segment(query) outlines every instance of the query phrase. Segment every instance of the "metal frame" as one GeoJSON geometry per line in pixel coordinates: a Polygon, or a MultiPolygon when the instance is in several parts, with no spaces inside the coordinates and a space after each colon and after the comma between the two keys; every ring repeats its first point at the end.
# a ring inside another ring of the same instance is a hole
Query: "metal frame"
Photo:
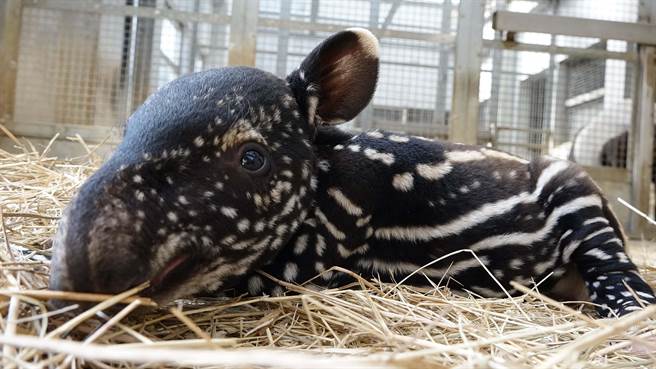
{"type": "MultiPolygon", "coordinates": [[[[656,24],[607,21],[548,15],[531,14],[502,11],[496,11],[493,16],[493,28],[499,31],[507,32],[507,37],[513,39],[512,34],[516,32],[530,32],[593,38],[621,40],[638,44],[638,52],[619,53],[602,50],[585,49],[586,56],[638,61],[639,70],[636,76],[636,93],[635,93],[631,135],[631,170],[616,170],[611,172],[606,169],[593,171],[592,176],[599,180],[599,175],[608,181],[630,183],[631,202],[639,209],[648,214],[649,210],[652,175],[654,124],[654,108],[656,81],[656,46],[656,24]]],[[[495,47],[512,47],[520,50],[557,52],[566,50],[552,46],[545,46],[542,51],[537,45],[521,45],[509,40],[508,42],[496,43],[495,47]]],[[[629,215],[629,232],[636,237],[644,232],[646,223],[640,216],[632,212],[629,215]]],[[[641,18],[653,22],[656,15],[656,3],[648,7],[643,3],[640,8],[641,18]]]]}
{"type": "MultiPolygon", "coordinates": [[[[276,56],[276,75],[285,75],[287,68],[287,63],[289,52],[289,39],[290,33],[288,29],[280,29],[278,36],[278,42],[276,56]]],[[[280,1],[280,18],[284,20],[289,20],[291,16],[291,1],[280,1]]]]}
{"type": "MultiPolygon", "coordinates": [[[[450,69],[449,64],[450,48],[446,45],[441,45],[438,60],[439,75],[433,115],[433,126],[441,128],[446,127],[447,123],[445,119],[447,110],[446,101],[449,71],[450,69]]],[[[441,32],[445,34],[448,33],[451,28],[451,12],[453,5],[451,0],[443,0],[441,27],[441,32]]]]}
{"type": "MultiPolygon", "coordinates": [[[[128,16],[174,20],[185,22],[203,22],[229,24],[232,17],[228,15],[205,13],[197,13],[185,11],[161,8],[156,8],[136,7],[124,5],[115,5],[105,4],[98,2],[71,0],[34,0],[23,5],[27,7],[93,13],[120,16],[128,16]]],[[[235,3],[239,3],[246,0],[239,0],[235,3]]]]}
{"type": "Polygon", "coordinates": [[[449,140],[469,144],[476,144],[478,139],[479,107],[479,86],[484,15],[485,4],[484,0],[460,1],[458,26],[456,40],[456,45],[468,45],[464,47],[457,47],[455,54],[454,78],[451,117],[449,124],[449,140]]]}
{"type": "MultiPolygon", "coordinates": [[[[198,22],[232,24],[233,16],[228,15],[205,13],[198,13],[176,10],[135,7],[74,0],[32,0],[32,2],[22,5],[37,8],[96,13],[109,15],[126,16],[175,20],[186,22],[198,22]]],[[[318,23],[302,21],[267,18],[259,17],[256,25],[264,27],[331,33],[343,30],[345,26],[341,24],[318,23]]],[[[450,34],[405,31],[385,29],[381,27],[377,27],[369,30],[380,38],[393,38],[406,39],[439,43],[454,43],[455,37],[450,34]]],[[[253,0],[234,0],[233,5],[233,14],[241,14],[246,13],[250,16],[257,16],[257,12],[253,12],[251,6],[255,6],[253,0]]]]}
{"type": "MultiPolygon", "coordinates": [[[[241,0],[232,2],[232,15],[203,13],[170,9],[135,7],[74,0],[33,0],[29,3],[22,4],[26,7],[122,16],[130,16],[140,19],[166,19],[172,21],[183,22],[221,24],[230,25],[231,29],[228,48],[228,65],[243,65],[254,66],[256,59],[256,41],[258,28],[272,28],[279,29],[284,33],[295,33],[301,34],[310,31],[309,36],[316,32],[332,33],[343,29],[345,25],[292,20],[290,16],[284,16],[291,10],[289,1],[281,1],[281,18],[271,18],[252,10],[259,9],[259,0],[241,0]]],[[[451,48],[454,42],[454,36],[448,33],[436,33],[389,30],[387,26],[395,12],[394,8],[389,10],[388,17],[388,23],[378,24],[378,15],[368,26],[370,30],[380,38],[391,38],[411,40],[419,40],[441,44],[445,50],[451,48]]],[[[278,73],[281,74],[288,56],[294,54],[276,52],[278,64],[278,73]]],[[[316,18],[318,10],[318,1],[314,0],[312,4],[312,18],[316,18]]],[[[372,109],[368,107],[359,117],[360,122],[372,113],[372,109]]],[[[374,5],[385,0],[377,0],[372,3],[372,12],[374,5]]],[[[24,127],[11,127],[17,132],[24,127]]],[[[127,104],[129,110],[132,104],[127,104]]]]}
{"type": "MultiPolygon", "coordinates": [[[[632,127],[632,165],[631,198],[632,204],[649,215],[649,209],[652,178],[653,144],[655,116],[654,111],[656,80],[656,47],[650,46],[639,46],[640,63],[638,84],[637,104],[637,109],[633,109],[637,114],[632,127]]],[[[632,212],[629,219],[629,229],[632,234],[638,234],[646,228],[646,224],[643,218],[632,212]]]]}
{"type": "Polygon", "coordinates": [[[611,51],[598,49],[571,47],[566,47],[551,45],[545,45],[525,43],[518,43],[509,41],[489,40],[483,40],[483,46],[486,48],[501,50],[509,50],[533,52],[538,52],[554,54],[560,54],[575,57],[600,58],[622,60],[632,62],[638,61],[638,53],[632,50],[624,52],[611,51]]]}
{"type": "Polygon", "coordinates": [[[234,1],[232,5],[232,15],[230,23],[231,30],[230,33],[230,42],[228,58],[228,65],[239,65],[254,66],[256,55],[256,38],[258,22],[258,12],[252,9],[259,9],[259,0],[241,0],[239,1],[234,1]]]}
{"type": "MultiPolygon", "coordinates": [[[[28,2],[13,0],[23,8],[35,8],[129,17],[140,19],[168,20],[178,23],[205,23],[229,25],[231,28],[229,45],[227,45],[229,65],[255,65],[256,47],[256,40],[258,29],[265,28],[277,28],[298,36],[305,34],[311,38],[316,31],[330,33],[343,30],[345,25],[328,23],[324,20],[320,23],[314,22],[318,9],[318,1],[313,0],[311,22],[291,19],[283,14],[287,12],[283,1],[281,4],[281,18],[272,18],[254,11],[259,8],[259,0],[236,0],[232,2],[232,15],[195,12],[166,8],[142,7],[73,0],[32,0],[28,2]]],[[[448,30],[444,33],[434,32],[416,32],[387,29],[395,13],[392,8],[387,15],[388,23],[379,24],[378,20],[381,2],[394,2],[398,0],[374,0],[372,4],[372,12],[368,28],[383,41],[387,38],[393,42],[393,39],[423,41],[441,47],[445,54],[453,47],[455,38],[448,30]],[[373,9],[378,3],[378,11],[373,9]]],[[[69,125],[63,122],[56,122],[48,126],[22,121],[18,124],[13,124],[12,119],[6,118],[7,124],[16,134],[37,137],[49,138],[55,127],[59,130],[71,127],[95,138],[104,138],[112,127],[100,126],[81,126],[69,125]],[[102,131],[108,132],[104,137],[102,131]]],[[[285,53],[275,52],[279,62],[290,56],[298,56],[294,53],[285,53]]],[[[435,67],[439,65],[425,65],[390,62],[390,64],[435,67]]],[[[360,118],[373,115],[371,106],[361,114],[360,118]]],[[[112,142],[117,138],[116,133],[111,133],[112,142]]],[[[13,44],[17,46],[20,39],[16,38],[13,44]]],[[[16,91],[13,87],[4,91],[16,91]]],[[[446,61],[441,58],[439,64],[446,61]]],[[[267,52],[259,50],[258,53],[267,52]]],[[[7,105],[13,107],[13,103],[7,105]]]]}
{"type": "Polygon", "coordinates": [[[621,40],[640,44],[651,45],[656,44],[656,25],[647,24],[597,20],[581,18],[505,11],[496,11],[493,16],[493,29],[509,32],[527,32],[607,39],[621,40]]]}

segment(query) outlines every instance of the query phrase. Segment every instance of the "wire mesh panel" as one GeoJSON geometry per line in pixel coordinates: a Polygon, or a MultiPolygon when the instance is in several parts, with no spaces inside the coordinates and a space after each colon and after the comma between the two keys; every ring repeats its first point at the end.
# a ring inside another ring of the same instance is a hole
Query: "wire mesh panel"
{"type": "Polygon", "coordinates": [[[365,129],[377,128],[429,136],[445,136],[450,107],[452,85],[453,43],[457,18],[457,2],[452,0],[413,1],[349,0],[320,1],[316,0],[260,0],[260,18],[278,20],[277,27],[259,26],[257,37],[257,66],[280,76],[284,76],[298,66],[304,56],[318,43],[332,32],[322,30],[329,27],[342,28],[358,26],[368,28],[379,36],[381,47],[381,68],[377,91],[372,103],[353,123],[357,127],[365,129]]]}
{"type": "MultiPolygon", "coordinates": [[[[574,47],[592,50],[589,54],[566,55],[547,52],[534,52],[505,50],[497,44],[488,43],[483,61],[481,79],[481,138],[500,148],[528,158],[545,154],[572,160],[584,165],[627,167],[627,140],[632,118],[633,71],[636,62],[611,58],[604,54],[591,52],[597,50],[623,52],[632,50],[634,46],[622,41],[602,41],[598,39],[566,36],[522,33],[514,41],[531,44],[562,47],[574,47]]],[[[605,1],[589,0],[543,1],[493,1],[488,1],[487,11],[504,10],[618,21],[635,22],[638,18],[638,0],[605,1]]],[[[489,40],[499,40],[503,37],[487,23],[484,37],[489,40]]]]}
{"type": "Polygon", "coordinates": [[[96,2],[79,2],[72,7],[70,2],[42,2],[27,3],[23,11],[18,63],[15,117],[16,125],[23,123],[50,125],[54,124],[100,126],[118,125],[153,92],[167,82],[184,74],[227,64],[229,24],[195,21],[190,15],[204,14],[229,14],[230,2],[221,0],[126,0],[104,0],[96,2]]]}
{"type": "MultiPolygon", "coordinates": [[[[102,0],[83,2],[64,0],[37,0],[24,5],[20,42],[15,110],[15,123],[108,126],[119,124],[150,94],[167,82],[186,73],[227,65],[231,46],[235,46],[230,34],[233,2],[228,0],[102,0]]],[[[381,72],[377,91],[372,103],[352,124],[362,129],[379,128],[429,136],[446,136],[450,113],[453,84],[454,44],[459,0],[259,0],[254,62],[256,66],[281,76],[290,73],[317,43],[336,30],[354,26],[367,27],[379,36],[381,45],[381,72]]],[[[626,147],[632,104],[633,62],[602,57],[507,50],[489,42],[483,50],[480,91],[480,140],[525,157],[548,154],[574,159],[586,165],[627,165],[626,147]]],[[[485,40],[492,43],[502,38],[490,28],[492,11],[505,10],[635,22],[638,16],[638,0],[604,1],[591,0],[533,1],[489,0],[486,4],[485,40]]],[[[633,46],[621,41],[600,42],[596,39],[521,33],[516,41],[524,43],[617,51],[631,50],[633,46]]]]}
{"type": "Polygon", "coordinates": [[[16,97],[15,118],[16,122],[87,124],[113,122],[125,114],[125,69],[121,67],[127,63],[127,55],[123,51],[126,32],[125,18],[36,8],[25,8],[23,12],[16,97]],[[100,37],[104,34],[109,35],[114,34],[118,37],[100,37]]]}
{"type": "MultiPolygon", "coordinates": [[[[15,110],[15,124],[110,126],[119,124],[150,94],[167,82],[186,73],[227,65],[232,41],[230,31],[232,2],[227,0],[101,0],[90,2],[73,2],[65,0],[41,1],[26,3],[23,11],[15,110]],[[224,15],[225,18],[207,18],[211,15],[224,15]]],[[[314,46],[336,30],[357,26],[368,28],[379,36],[381,44],[381,76],[374,102],[352,123],[357,127],[386,129],[430,136],[445,136],[451,103],[453,52],[453,40],[456,28],[458,0],[403,1],[371,0],[259,0],[255,65],[282,77],[291,72],[314,46]]]]}

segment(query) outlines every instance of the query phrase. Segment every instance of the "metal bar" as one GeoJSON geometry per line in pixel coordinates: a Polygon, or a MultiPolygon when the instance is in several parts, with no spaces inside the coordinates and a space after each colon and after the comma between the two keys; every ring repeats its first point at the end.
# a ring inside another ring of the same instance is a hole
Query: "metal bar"
{"type": "Polygon", "coordinates": [[[547,129],[521,127],[501,126],[496,126],[497,131],[514,131],[521,132],[542,133],[548,133],[551,131],[547,129]]]}
{"type": "MultiPolygon", "coordinates": [[[[285,76],[287,72],[287,63],[289,48],[289,43],[290,33],[288,29],[279,29],[277,38],[278,42],[276,55],[276,74],[281,77],[285,76]]],[[[290,19],[291,13],[291,0],[281,0],[280,9],[280,18],[286,20],[290,19]]]]}
{"type": "MultiPolygon", "coordinates": [[[[129,6],[113,5],[74,0],[35,0],[25,5],[29,7],[103,14],[107,15],[128,16],[173,20],[183,22],[201,22],[217,24],[230,24],[233,18],[229,15],[205,13],[197,13],[179,10],[144,8],[134,8],[129,6]]],[[[317,23],[302,21],[265,18],[258,18],[258,25],[263,27],[282,28],[305,31],[334,33],[342,30],[347,27],[342,24],[317,23]]],[[[393,30],[385,30],[378,28],[373,28],[369,30],[380,38],[384,37],[404,39],[437,43],[453,43],[455,39],[453,35],[447,34],[393,30]]],[[[240,6],[253,0],[233,1],[233,6],[240,6]]],[[[250,8],[249,15],[257,17],[257,13],[250,8]]]]}
{"type": "MultiPolygon", "coordinates": [[[[127,117],[131,115],[133,108],[134,98],[135,70],[135,66],[137,39],[137,33],[138,29],[137,27],[138,17],[131,17],[130,21],[130,33],[124,37],[129,37],[129,47],[127,71],[126,92],[125,116],[127,117]]],[[[136,8],[139,7],[139,0],[135,0],[132,6],[136,8]]]]}
{"type": "Polygon", "coordinates": [[[181,67],[168,57],[169,56],[165,54],[160,50],[162,49],[159,49],[156,51],[161,60],[164,61],[164,64],[174,70],[176,74],[180,75],[181,73],[182,75],[181,67]]]}
{"type": "MultiPolygon", "coordinates": [[[[632,131],[633,139],[633,157],[631,189],[631,201],[633,205],[645,213],[649,213],[650,190],[652,179],[653,144],[654,132],[654,110],[656,79],[656,47],[650,46],[639,46],[639,52],[640,58],[639,87],[637,117],[632,131]]],[[[629,220],[629,228],[631,233],[635,235],[644,230],[645,220],[631,212],[629,220]]]]}
{"type": "MultiPolygon", "coordinates": [[[[25,5],[29,7],[95,13],[101,13],[106,15],[129,16],[174,20],[182,22],[195,22],[218,23],[222,24],[231,23],[231,16],[219,14],[197,13],[177,10],[161,9],[133,8],[129,6],[111,5],[73,0],[33,0],[34,2],[25,5]]],[[[332,33],[342,30],[346,27],[342,24],[316,23],[301,21],[264,18],[259,18],[258,22],[262,27],[287,28],[291,30],[297,30],[332,33]]],[[[437,43],[453,43],[455,38],[452,34],[415,32],[392,30],[384,30],[376,27],[370,30],[379,37],[384,37],[415,40],[437,43]]],[[[250,14],[257,14],[251,10],[250,14]]],[[[235,1],[236,4],[242,1],[235,1]]]]}
{"type": "Polygon", "coordinates": [[[470,144],[477,144],[477,139],[479,116],[479,87],[483,24],[485,1],[481,0],[472,0],[468,1],[461,1],[459,7],[459,16],[456,40],[456,46],[451,116],[449,124],[449,140],[470,144]]]}
{"type": "Polygon", "coordinates": [[[570,47],[563,47],[552,45],[545,45],[522,43],[515,43],[496,40],[483,40],[483,47],[501,50],[523,51],[534,52],[541,52],[555,54],[559,54],[577,57],[589,58],[610,59],[622,60],[634,62],[638,60],[638,55],[635,51],[617,52],[597,49],[570,47]]]}
{"type": "MultiPolygon", "coordinates": [[[[155,46],[154,42],[156,21],[151,18],[138,18],[137,23],[136,44],[135,48],[136,54],[134,61],[134,85],[132,95],[132,107],[136,106],[140,104],[147,98],[150,93],[151,82],[153,78],[152,71],[152,61],[155,53],[161,52],[160,48],[155,46]]],[[[139,0],[139,6],[152,8],[156,6],[157,0],[139,0]]],[[[102,52],[98,47],[99,59],[102,52]]]]}
{"type": "Polygon", "coordinates": [[[494,147],[518,147],[525,148],[542,149],[547,148],[547,146],[542,144],[536,143],[527,143],[512,141],[496,141],[496,146],[494,147]]]}
{"type": "Polygon", "coordinates": [[[244,0],[240,1],[234,1],[232,5],[232,14],[230,34],[230,42],[228,58],[228,65],[239,65],[254,66],[256,58],[256,38],[258,23],[259,0],[244,0]]]}
{"type": "MultiPolygon", "coordinates": [[[[198,54],[198,33],[199,24],[195,21],[191,26],[191,30],[189,51],[189,57],[186,64],[184,69],[186,73],[192,73],[195,69],[195,65],[198,54]]],[[[200,0],[194,0],[194,12],[200,12],[200,0]]]]}
{"type": "MultiPolygon", "coordinates": [[[[388,60],[379,62],[382,64],[399,66],[414,67],[432,69],[439,69],[440,67],[439,65],[435,64],[408,63],[403,62],[389,61],[388,60]]],[[[260,49],[257,50],[258,54],[274,55],[278,55],[278,50],[264,50],[260,49]]],[[[286,55],[294,57],[305,57],[308,53],[298,52],[290,52],[286,55]]],[[[508,73],[506,74],[518,75],[522,76],[527,74],[519,73],[508,73]]],[[[452,70],[453,68],[447,66],[447,70],[452,70]]]]}
{"type": "MultiPolygon", "coordinates": [[[[491,91],[493,92],[487,102],[487,112],[488,116],[482,119],[484,123],[487,123],[487,127],[481,127],[485,130],[489,131],[489,136],[493,145],[495,146],[499,143],[497,135],[499,131],[496,128],[499,121],[498,119],[499,111],[502,107],[500,105],[500,98],[504,93],[506,88],[510,87],[510,85],[505,86],[502,82],[503,74],[504,70],[503,61],[509,58],[504,58],[503,48],[498,48],[485,44],[485,40],[483,40],[483,45],[491,50],[492,69],[490,71],[482,70],[480,72],[491,72],[492,81],[491,82],[491,91]]],[[[499,2],[497,5],[501,11],[506,8],[507,2],[499,2]]],[[[495,38],[501,38],[501,32],[497,30],[495,38]]],[[[481,136],[479,131],[479,139],[482,143],[486,137],[481,136]]],[[[513,59],[509,59],[509,61],[516,59],[516,55],[513,55],[513,59]]],[[[486,24],[489,19],[485,19],[486,24]]]]}
{"type": "Polygon", "coordinates": [[[0,123],[6,124],[13,120],[15,95],[16,88],[17,66],[19,46],[22,12],[22,4],[21,0],[5,0],[0,3],[0,67],[0,107],[0,123]]]}
{"type": "MultiPolygon", "coordinates": [[[[204,67],[209,65],[213,66],[218,65],[222,65],[226,63],[224,57],[227,57],[227,52],[229,48],[228,42],[226,41],[224,36],[229,32],[227,24],[209,23],[210,28],[209,45],[200,44],[199,48],[207,48],[208,53],[204,62],[204,67]]],[[[216,14],[226,15],[228,12],[228,3],[224,0],[212,0],[212,11],[216,14]]]]}
{"type": "MultiPolygon", "coordinates": [[[[626,162],[630,174],[627,181],[629,201],[633,204],[634,194],[634,184],[637,180],[633,177],[636,160],[636,146],[640,123],[640,106],[641,102],[639,97],[641,92],[641,68],[639,63],[636,63],[632,79],[632,90],[630,126],[627,138],[627,154],[626,162]]],[[[629,211],[624,222],[628,235],[633,238],[642,238],[641,232],[644,228],[644,223],[640,224],[641,219],[635,215],[631,215],[632,211],[629,211]]],[[[639,47],[636,45],[636,49],[639,47]]]]}
{"type": "MultiPolygon", "coordinates": [[[[278,28],[288,28],[291,30],[300,30],[331,33],[340,31],[347,27],[340,24],[314,23],[310,23],[305,21],[287,20],[264,18],[259,18],[259,25],[263,27],[278,28]]],[[[414,32],[391,30],[385,30],[378,28],[371,28],[370,31],[379,38],[395,38],[436,43],[453,43],[455,38],[452,34],[414,32]]]]}
{"type": "Polygon", "coordinates": [[[92,13],[107,15],[122,16],[129,16],[160,19],[167,19],[182,22],[230,23],[231,17],[227,15],[207,13],[197,13],[170,9],[143,7],[135,7],[124,5],[112,5],[96,2],[73,0],[34,0],[31,2],[26,2],[24,7],[37,8],[92,13]]]}
{"type": "MultiPolygon", "coordinates": [[[[429,43],[409,45],[402,40],[390,38],[385,39],[379,39],[379,43],[383,49],[392,47],[402,49],[407,49],[410,51],[430,51],[432,52],[441,50],[443,48],[450,50],[455,45],[452,43],[447,44],[437,43],[429,43]]],[[[312,43],[318,43],[325,38],[322,36],[312,35],[300,29],[298,29],[293,32],[290,32],[290,37],[302,39],[312,40],[312,43]]],[[[264,51],[277,52],[277,48],[270,45],[261,45],[257,52],[264,51]],[[267,46],[271,49],[266,49],[267,46]]],[[[269,28],[259,27],[258,32],[260,34],[270,32],[269,28]]],[[[203,47],[213,47],[210,45],[202,44],[203,47]]],[[[307,54],[298,52],[298,54],[306,55],[307,54]]],[[[370,30],[375,29],[371,27],[370,30]]]]}
{"type": "MultiPolygon", "coordinates": [[[[316,23],[318,19],[319,7],[319,0],[311,0],[310,21],[310,23],[316,23]]],[[[316,32],[314,31],[310,31],[309,34],[312,37],[316,37],[316,32]]]]}
{"type": "MultiPolygon", "coordinates": [[[[439,27],[433,27],[426,25],[418,25],[409,21],[408,22],[395,24],[400,28],[402,28],[407,31],[419,30],[424,33],[431,33],[439,31],[439,27]]],[[[312,23],[316,23],[316,22],[328,24],[337,23],[337,24],[345,22],[345,18],[337,16],[329,16],[323,15],[317,18],[321,21],[309,21],[312,23]]],[[[280,16],[278,11],[270,11],[262,10],[259,17],[271,19],[276,19],[280,16]]],[[[352,26],[368,26],[368,22],[364,22],[361,20],[357,21],[353,21],[352,26]]],[[[294,16],[305,17],[305,14],[293,14],[294,16]]],[[[377,23],[373,28],[380,29],[379,24],[377,23]]],[[[367,0],[368,4],[371,0],[367,0]]]]}
{"type": "Polygon", "coordinates": [[[391,23],[393,18],[401,4],[401,0],[394,0],[385,18],[383,23],[380,28],[384,30],[388,28],[388,27],[391,23]]]}
{"type": "MultiPolygon", "coordinates": [[[[446,124],[446,115],[445,115],[447,100],[447,90],[449,69],[449,65],[450,48],[441,45],[438,60],[438,79],[436,89],[435,101],[433,119],[433,124],[438,125],[442,125],[446,124]]],[[[451,0],[444,0],[441,10],[442,14],[441,13],[440,31],[445,34],[449,33],[451,29],[451,13],[452,7],[451,0]]]]}
{"type": "Polygon", "coordinates": [[[510,32],[529,32],[571,36],[621,40],[643,44],[656,45],[656,25],[647,24],[610,21],[571,17],[504,11],[496,11],[493,16],[493,29],[510,32]]]}
{"type": "MultiPolygon", "coordinates": [[[[549,56],[549,65],[546,71],[546,78],[544,104],[543,129],[546,124],[547,135],[542,141],[546,144],[547,153],[553,146],[553,138],[550,132],[555,131],[555,123],[556,105],[558,91],[556,70],[557,70],[556,54],[550,53],[549,56]]],[[[557,4],[549,2],[548,5],[548,12],[552,15],[556,13],[557,8],[557,4]]],[[[556,46],[556,36],[550,34],[550,46],[556,46]]]]}

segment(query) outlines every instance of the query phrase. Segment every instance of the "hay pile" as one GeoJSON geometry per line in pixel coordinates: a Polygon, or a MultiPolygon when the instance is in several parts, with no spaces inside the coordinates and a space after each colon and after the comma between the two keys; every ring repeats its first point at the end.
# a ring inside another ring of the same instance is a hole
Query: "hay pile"
{"type": "MultiPolygon", "coordinates": [[[[138,307],[151,304],[149,300],[136,297],[139,288],[117,296],[81,296],[100,303],[82,314],[70,314],[70,308],[51,312],[43,302],[51,295],[46,290],[51,236],[63,208],[79,185],[98,163],[90,147],[88,156],[64,161],[49,157],[48,150],[37,150],[28,143],[17,141],[18,153],[0,152],[0,204],[2,229],[0,247],[0,332],[1,362],[4,368],[104,368],[179,367],[376,368],[579,368],[585,366],[604,368],[647,368],[656,366],[656,308],[652,307],[618,320],[593,320],[576,305],[564,306],[527,289],[525,296],[512,299],[483,299],[453,294],[443,286],[429,290],[383,284],[356,278],[351,289],[338,289],[319,292],[300,286],[284,285],[299,294],[275,298],[201,299],[180,301],[174,306],[145,310],[138,307]],[[109,306],[119,307],[110,314],[109,306]]],[[[644,271],[649,281],[656,285],[656,264],[644,271]]]]}

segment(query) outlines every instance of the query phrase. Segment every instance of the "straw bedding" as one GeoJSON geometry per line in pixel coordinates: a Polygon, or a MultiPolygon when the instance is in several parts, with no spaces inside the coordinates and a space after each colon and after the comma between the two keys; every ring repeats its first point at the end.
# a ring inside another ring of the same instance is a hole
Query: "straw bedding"
{"type": "MultiPolygon", "coordinates": [[[[46,291],[52,234],[62,210],[77,188],[99,162],[93,150],[78,139],[90,154],[80,158],[61,160],[48,156],[48,148],[37,150],[30,143],[16,140],[16,152],[0,151],[0,203],[2,232],[0,236],[0,361],[4,368],[158,367],[395,368],[578,368],[590,366],[602,368],[656,368],[656,308],[652,307],[620,319],[595,321],[589,306],[557,303],[539,295],[539,287],[524,288],[525,296],[511,299],[483,299],[470,295],[456,294],[444,286],[456,281],[435,281],[434,289],[418,289],[411,286],[383,284],[354,276],[351,288],[317,291],[309,286],[283,285],[292,292],[283,297],[237,298],[202,298],[178,301],[172,306],[146,308],[153,303],[147,299],[136,297],[141,286],[118,296],[58,296],[96,301],[97,305],[81,313],[68,310],[50,311],[44,301],[53,295],[46,291]]],[[[656,285],[656,265],[645,265],[644,273],[652,285],[656,285]]]]}

